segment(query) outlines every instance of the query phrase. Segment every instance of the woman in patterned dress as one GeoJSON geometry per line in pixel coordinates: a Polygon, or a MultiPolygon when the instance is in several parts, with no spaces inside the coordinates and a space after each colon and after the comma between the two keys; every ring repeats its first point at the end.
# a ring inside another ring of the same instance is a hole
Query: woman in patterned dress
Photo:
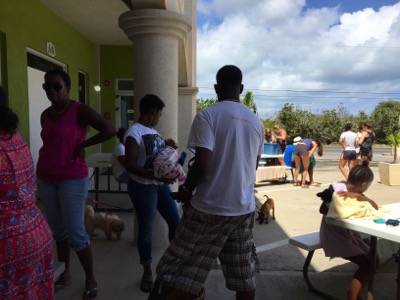
{"type": "Polygon", "coordinates": [[[7,98],[2,88],[0,86],[0,250],[0,299],[5,300],[27,299],[40,300],[54,299],[53,278],[52,243],[52,235],[47,223],[36,205],[34,168],[33,161],[28,147],[17,131],[18,116],[6,106],[7,98]]]}

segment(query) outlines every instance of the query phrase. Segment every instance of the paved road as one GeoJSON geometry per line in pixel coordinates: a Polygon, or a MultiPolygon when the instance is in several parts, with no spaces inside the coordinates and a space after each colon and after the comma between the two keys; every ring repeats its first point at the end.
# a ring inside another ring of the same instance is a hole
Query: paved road
{"type": "MultiPolygon", "coordinates": [[[[393,161],[393,157],[390,153],[390,148],[382,148],[374,147],[373,150],[374,155],[373,158],[373,165],[377,164],[379,162],[391,162],[393,161]]],[[[341,147],[335,147],[327,146],[325,147],[324,148],[324,155],[321,157],[316,156],[317,161],[338,161],[340,156],[341,151],[341,147]]],[[[400,156],[399,158],[399,163],[400,161],[400,156]]]]}

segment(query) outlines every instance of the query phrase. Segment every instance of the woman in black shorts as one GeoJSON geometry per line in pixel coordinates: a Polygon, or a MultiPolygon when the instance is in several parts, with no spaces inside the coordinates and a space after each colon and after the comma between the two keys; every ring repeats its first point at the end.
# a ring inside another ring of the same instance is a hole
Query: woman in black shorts
{"type": "Polygon", "coordinates": [[[302,138],[297,144],[293,152],[296,168],[294,174],[294,187],[299,185],[297,180],[300,170],[301,164],[303,164],[303,168],[301,184],[301,188],[308,188],[308,185],[306,185],[306,180],[308,172],[310,162],[310,158],[314,153],[318,146],[318,143],[309,138],[302,138]]]}

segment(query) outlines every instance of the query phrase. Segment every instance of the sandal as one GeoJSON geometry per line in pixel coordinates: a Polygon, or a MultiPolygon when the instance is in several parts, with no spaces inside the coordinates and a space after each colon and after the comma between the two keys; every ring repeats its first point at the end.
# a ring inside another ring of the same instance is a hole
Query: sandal
{"type": "Polygon", "coordinates": [[[94,288],[90,290],[86,290],[86,288],[83,293],[83,300],[92,299],[93,299],[97,297],[97,287],[94,288]]]}
{"type": "Polygon", "coordinates": [[[309,184],[312,186],[317,186],[317,187],[321,186],[321,184],[316,182],[313,182],[309,184]]]}
{"type": "Polygon", "coordinates": [[[83,300],[92,299],[96,298],[97,296],[97,290],[98,292],[97,286],[97,282],[93,280],[94,281],[90,280],[91,281],[86,281],[85,286],[86,286],[83,292],[83,300]],[[95,287],[89,289],[86,287],[91,285],[87,283],[92,283],[92,286],[95,285],[95,287]]]}
{"type": "Polygon", "coordinates": [[[292,185],[295,186],[299,186],[299,184],[300,183],[296,182],[292,185]]]}
{"type": "Polygon", "coordinates": [[[309,188],[309,186],[304,184],[305,185],[301,185],[301,188],[309,188]]]}
{"type": "Polygon", "coordinates": [[[146,293],[150,293],[153,287],[153,281],[151,276],[146,278],[151,280],[145,280],[145,279],[143,276],[141,281],[140,288],[141,290],[146,293]]]}

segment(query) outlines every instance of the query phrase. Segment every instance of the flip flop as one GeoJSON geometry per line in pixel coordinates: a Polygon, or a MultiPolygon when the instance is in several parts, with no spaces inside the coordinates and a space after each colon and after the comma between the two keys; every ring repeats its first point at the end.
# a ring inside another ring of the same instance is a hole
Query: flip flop
{"type": "Polygon", "coordinates": [[[307,185],[301,185],[301,188],[309,188],[309,186],[307,185]]]}
{"type": "Polygon", "coordinates": [[[299,186],[299,182],[298,184],[297,182],[292,185],[294,186],[299,186]]]}

